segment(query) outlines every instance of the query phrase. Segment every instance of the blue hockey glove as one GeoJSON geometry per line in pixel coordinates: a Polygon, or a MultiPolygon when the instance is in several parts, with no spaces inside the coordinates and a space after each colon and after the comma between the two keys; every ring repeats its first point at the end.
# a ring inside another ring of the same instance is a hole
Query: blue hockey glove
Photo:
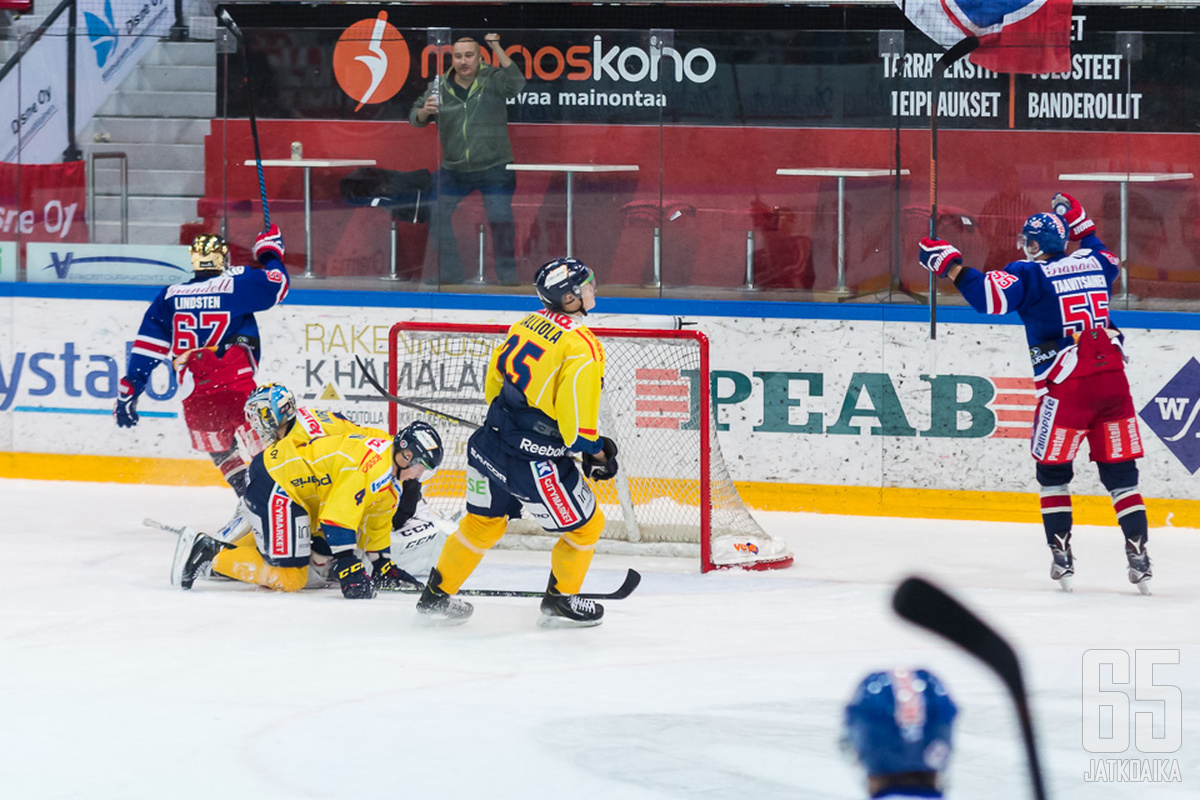
{"type": "Polygon", "coordinates": [[[618,472],[618,463],[616,457],[618,450],[614,440],[608,437],[600,436],[605,461],[590,453],[584,453],[582,457],[582,467],[586,476],[596,481],[602,481],[612,479],[618,472]]]}
{"type": "Polygon", "coordinates": [[[920,242],[920,249],[919,258],[921,266],[941,277],[945,276],[954,265],[963,263],[960,251],[952,245],[945,241],[928,238],[923,238],[920,242]]]}
{"type": "Polygon", "coordinates": [[[334,565],[333,573],[338,580],[344,598],[351,599],[369,599],[375,595],[375,590],[363,563],[352,550],[339,555],[334,565]]]}
{"type": "Polygon", "coordinates": [[[265,265],[274,260],[283,261],[285,250],[283,238],[279,228],[276,224],[272,223],[268,230],[258,234],[253,249],[253,255],[259,263],[265,265]]]}
{"type": "Polygon", "coordinates": [[[137,393],[132,386],[125,378],[119,382],[119,390],[113,411],[113,415],[119,427],[133,427],[139,422],[139,416],[136,411],[137,393]]]}
{"type": "Polygon", "coordinates": [[[1055,213],[1064,219],[1070,231],[1069,235],[1070,241],[1078,241],[1095,232],[1096,227],[1094,222],[1087,216],[1085,211],[1076,199],[1067,193],[1058,193],[1052,200],[1052,206],[1055,213]]]}

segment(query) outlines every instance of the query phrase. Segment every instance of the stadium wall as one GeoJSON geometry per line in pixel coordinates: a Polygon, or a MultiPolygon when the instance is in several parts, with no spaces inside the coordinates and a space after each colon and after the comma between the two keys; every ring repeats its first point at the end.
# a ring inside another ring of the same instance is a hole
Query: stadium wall
{"type": "MultiPolygon", "coordinates": [[[[604,298],[591,324],[614,327],[673,327],[680,319],[708,334],[712,344],[713,393],[723,454],[747,504],[758,509],[974,519],[1037,520],[1038,512],[1028,440],[1035,397],[1021,328],[962,308],[941,309],[936,375],[930,375],[927,311],[921,307],[621,299],[604,298]]],[[[0,477],[128,482],[170,485],[220,485],[219,476],[206,457],[190,450],[175,379],[160,366],[139,406],[142,422],[132,430],[116,428],[110,410],[131,342],[154,288],[12,283],[0,288],[0,477]]],[[[531,297],[294,290],[283,306],[259,316],[265,350],[259,379],[287,383],[305,403],[343,410],[362,423],[386,427],[386,405],[364,381],[354,358],[359,355],[383,374],[389,327],[398,320],[508,323],[538,305],[531,297]]],[[[1140,466],[1152,524],[1200,527],[1195,471],[1200,465],[1200,314],[1127,312],[1115,316],[1128,335],[1129,373],[1147,455],[1140,466]]],[[[1075,505],[1078,523],[1111,524],[1112,506],[1082,455],[1073,488],[1084,497],[1075,505]]]]}

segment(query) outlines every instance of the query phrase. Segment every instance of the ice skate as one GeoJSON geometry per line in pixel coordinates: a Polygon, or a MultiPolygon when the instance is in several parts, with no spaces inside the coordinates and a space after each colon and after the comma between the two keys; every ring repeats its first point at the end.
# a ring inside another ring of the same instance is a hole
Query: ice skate
{"type": "Polygon", "coordinates": [[[562,627],[589,627],[601,624],[604,610],[602,605],[590,599],[582,598],[577,595],[565,595],[554,592],[547,592],[541,603],[541,618],[538,625],[545,628],[562,627]]]}
{"type": "Polygon", "coordinates": [[[1070,533],[1063,535],[1055,535],[1056,543],[1050,545],[1053,560],[1050,573],[1050,577],[1061,585],[1064,591],[1069,592],[1073,590],[1074,561],[1070,543],[1070,533]]]}
{"type": "Polygon", "coordinates": [[[603,606],[590,599],[582,598],[577,595],[565,595],[558,591],[556,577],[551,573],[546,592],[541,603],[542,616],[538,624],[542,627],[588,627],[601,624],[604,611],[603,606]]]}
{"type": "Polygon", "coordinates": [[[435,567],[431,571],[429,580],[416,606],[417,611],[432,625],[455,625],[465,623],[473,613],[473,607],[470,603],[440,590],[441,577],[435,567]]]}
{"type": "Polygon", "coordinates": [[[1150,583],[1152,575],[1150,558],[1146,549],[1146,538],[1126,539],[1125,550],[1128,562],[1128,575],[1130,582],[1136,586],[1143,595],[1151,595],[1150,583]]]}
{"type": "Polygon", "coordinates": [[[227,546],[207,534],[199,533],[189,528],[184,528],[178,539],[170,577],[171,585],[187,590],[192,587],[196,578],[202,575],[206,577],[211,573],[211,564],[217,553],[227,546]]]}

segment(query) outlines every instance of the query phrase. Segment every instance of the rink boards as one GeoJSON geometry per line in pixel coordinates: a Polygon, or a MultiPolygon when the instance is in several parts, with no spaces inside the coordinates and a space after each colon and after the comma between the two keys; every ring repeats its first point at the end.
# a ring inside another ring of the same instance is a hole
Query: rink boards
{"type": "MultiPolygon", "coordinates": [[[[941,308],[936,353],[930,344],[927,310],[919,307],[605,299],[590,321],[593,326],[671,328],[682,320],[711,339],[711,388],[721,448],[744,500],[755,509],[914,516],[1033,520],[1038,516],[1028,442],[1036,400],[1022,329],[960,308],[941,308]]],[[[154,290],[140,287],[86,287],[87,298],[65,297],[63,288],[10,284],[0,302],[0,476],[184,484],[215,484],[220,480],[207,458],[192,451],[181,415],[181,392],[169,370],[160,367],[138,407],[142,422],[134,429],[117,429],[110,414],[133,336],[154,290]]],[[[386,428],[386,406],[362,379],[356,355],[384,374],[388,329],[396,320],[509,323],[537,305],[531,298],[395,293],[294,291],[283,306],[258,316],[264,349],[259,380],[285,382],[307,404],[344,411],[362,423],[386,428]]],[[[1116,319],[1127,333],[1128,369],[1143,442],[1142,483],[1153,524],[1200,525],[1196,471],[1200,466],[1200,322],[1196,314],[1118,312],[1116,319]]],[[[1077,518],[1102,524],[1112,519],[1107,496],[1077,501],[1077,518]]],[[[1083,496],[1105,494],[1083,455],[1072,489],[1083,496]]],[[[410,387],[427,395],[429,385],[410,387]]]]}

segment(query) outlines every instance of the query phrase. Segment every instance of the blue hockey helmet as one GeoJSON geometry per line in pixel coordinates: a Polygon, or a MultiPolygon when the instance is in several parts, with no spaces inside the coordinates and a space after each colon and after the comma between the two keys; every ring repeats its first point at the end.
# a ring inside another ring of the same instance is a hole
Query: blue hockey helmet
{"type": "Polygon", "coordinates": [[[863,679],[845,710],[845,729],[843,742],[871,776],[919,772],[939,772],[947,766],[951,748],[951,728],[957,709],[940,680],[925,669],[874,672],[863,679]]]}
{"type": "Polygon", "coordinates": [[[563,305],[568,295],[579,298],[584,285],[594,281],[594,273],[582,261],[572,258],[558,258],[546,263],[539,268],[535,276],[535,286],[538,296],[549,310],[566,313],[563,305]]]}
{"type": "Polygon", "coordinates": [[[277,440],[280,430],[291,423],[297,417],[297,406],[294,394],[286,387],[280,384],[270,383],[258,387],[249,395],[244,406],[244,412],[247,422],[266,445],[277,440]]]}
{"type": "Polygon", "coordinates": [[[411,463],[417,463],[431,471],[436,470],[443,461],[444,450],[440,436],[432,426],[424,422],[417,421],[412,423],[395,435],[393,445],[395,453],[406,450],[411,454],[411,463]]]}
{"type": "Polygon", "coordinates": [[[1068,238],[1067,226],[1060,215],[1049,213],[1036,213],[1029,217],[1024,224],[1017,241],[1018,249],[1024,250],[1028,242],[1035,242],[1042,253],[1051,254],[1060,253],[1065,251],[1068,238]]]}

